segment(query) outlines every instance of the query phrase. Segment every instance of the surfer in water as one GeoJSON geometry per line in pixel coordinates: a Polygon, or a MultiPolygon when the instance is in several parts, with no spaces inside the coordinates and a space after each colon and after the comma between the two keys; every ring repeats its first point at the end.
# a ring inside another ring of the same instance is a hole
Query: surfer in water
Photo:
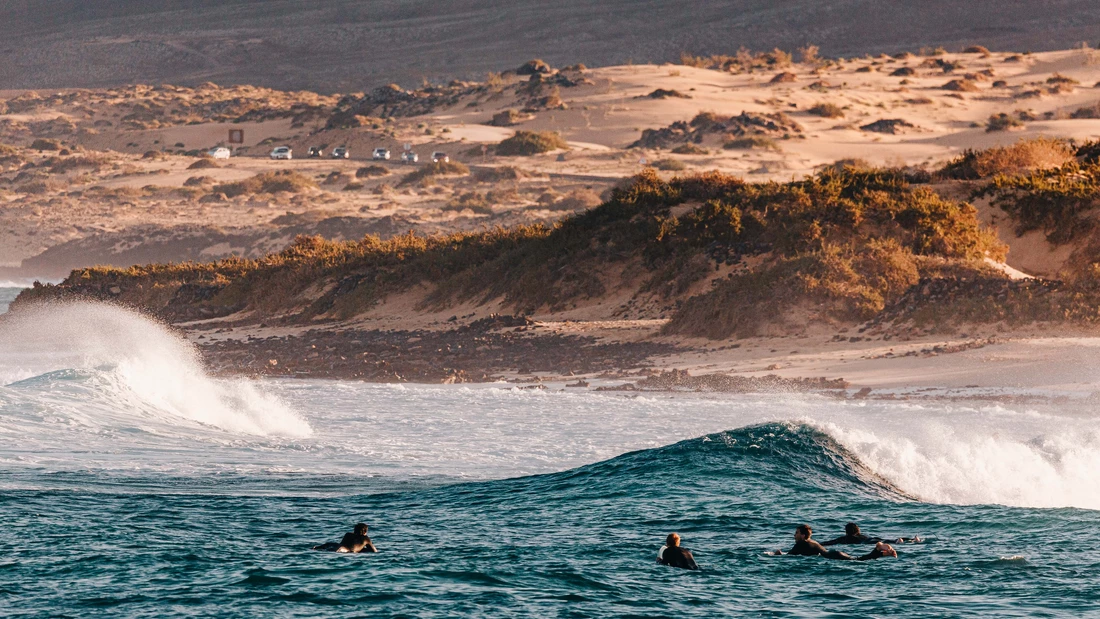
{"type": "Polygon", "coordinates": [[[680,547],[680,536],[676,533],[670,533],[666,539],[666,545],[661,548],[658,554],[657,563],[663,565],[684,569],[693,570],[699,569],[690,551],[680,547]]]}
{"type": "Polygon", "coordinates": [[[804,523],[797,528],[794,535],[796,545],[789,551],[784,553],[780,550],[775,550],[774,555],[814,556],[822,556],[829,559],[840,560],[855,560],[859,561],[870,560],[886,557],[897,557],[896,550],[886,543],[881,541],[877,542],[875,548],[871,552],[859,557],[853,557],[841,551],[827,549],[823,545],[812,539],[812,528],[804,523]]]}
{"type": "Polygon", "coordinates": [[[313,547],[314,550],[331,551],[342,553],[374,553],[378,552],[370,539],[367,535],[368,527],[365,523],[358,523],[354,527],[352,532],[345,533],[342,539],[339,543],[332,542],[313,547]]]}
{"type": "Polygon", "coordinates": [[[876,544],[885,542],[900,543],[918,543],[922,540],[918,537],[908,538],[898,538],[889,540],[877,537],[871,537],[862,533],[859,526],[855,523],[850,522],[845,525],[845,535],[825,542],[821,542],[821,546],[868,544],[876,544]]]}

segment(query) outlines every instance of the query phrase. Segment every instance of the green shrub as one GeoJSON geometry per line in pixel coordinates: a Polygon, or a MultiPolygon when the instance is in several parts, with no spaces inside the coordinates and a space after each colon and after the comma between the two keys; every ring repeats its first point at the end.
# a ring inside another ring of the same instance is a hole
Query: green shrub
{"type": "Polygon", "coordinates": [[[776,312],[775,307],[796,307],[807,304],[816,305],[822,318],[845,322],[866,320],[884,309],[888,300],[898,296],[919,280],[917,262],[912,253],[890,241],[871,243],[856,252],[849,247],[829,245],[788,258],[784,258],[765,268],[722,281],[708,293],[688,299],[662,331],[667,334],[681,334],[720,339],[758,336],[771,327],[787,328],[785,312],[776,312]]]}
{"type": "Polygon", "coordinates": [[[980,151],[968,150],[962,155],[948,163],[935,174],[942,179],[967,180],[976,180],[998,175],[1008,175],[1024,173],[1037,169],[1057,167],[1071,161],[1075,152],[1065,140],[1045,138],[1024,139],[1007,147],[996,147],[980,151]]]}
{"type": "Polygon", "coordinates": [[[997,175],[989,185],[976,192],[977,196],[990,196],[992,204],[1010,215],[1016,225],[1016,233],[1020,235],[1036,230],[1042,231],[1049,242],[1055,245],[1066,244],[1087,236],[1096,229],[1096,216],[1100,203],[1100,164],[1083,164],[1071,162],[1057,168],[1041,170],[1022,176],[997,175]]]}
{"type": "MultiPolygon", "coordinates": [[[[207,264],[155,265],[125,269],[86,269],[74,272],[64,285],[91,290],[129,278],[142,286],[124,286],[136,296],[119,300],[164,312],[183,311],[167,303],[184,284],[211,286],[213,292],[194,303],[224,311],[252,310],[306,323],[319,318],[343,319],[365,312],[387,294],[426,284],[432,287],[421,308],[440,308],[460,302],[498,299],[516,310],[559,309],[608,293],[607,273],[620,269],[647,274],[636,284],[663,297],[684,294],[711,271],[714,257],[758,256],[762,266],[718,285],[710,293],[685,301],[668,328],[670,332],[716,336],[750,333],[747,321],[755,315],[761,328],[787,320],[797,310],[839,320],[859,320],[897,298],[915,277],[934,272],[928,263],[968,265],[989,256],[1003,257],[1004,247],[980,225],[971,205],[945,199],[926,188],[911,186],[904,171],[844,168],[789,182],[748,183],[737,177],[714,172],[663,179],[651,168],[618,187],[600,205],[564,218],[552,226],[540,225],[423,237],[410,234],[385,241],[369,236],[357,242],[334,243],[317,238],[300,238],[288,250],[257,260],[228,260],[207,264]]],[[[485,208],[495,199],[473,192],[457,197],[449,208],[485,208]]],[[[585,205],[598,199],[591,193],[567,197],[585,205]]]]}

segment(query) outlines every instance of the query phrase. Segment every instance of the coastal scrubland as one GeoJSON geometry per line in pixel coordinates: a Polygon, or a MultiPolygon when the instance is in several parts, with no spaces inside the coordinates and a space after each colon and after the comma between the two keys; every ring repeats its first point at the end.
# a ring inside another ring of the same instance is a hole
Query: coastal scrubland
{"type": "MultiPolygon", "coordinates": [[[[796,181],[751,183],[719,172],[663,178],[651,169],[616,187],[603,204],[550,225],[529,225],[475,232],[333,242],[317,237],[300,237],[286,250],[258,259],[77,270],[60,287],[42,286],[24,294],[24,301],[64,294],[85,294],[132,303],[175,320],[238,314],[244,321],[297,324],[350,319],[366,314],[393,295],[420,290],[416,306],[423,310],[494,303],[518,314],[555,313],[624,293],[667,308],[663,334],[717,339],[806,330],[807,325],[855,326],[889,315],[891,323],[934,320],[937,328],[977,321],[1094,321],[1100,267],[1083,257],[1057,286],[1017,286],[995,264],[1003,262],[1008,246],[981,223],[974,205],[936,193],[935,177],[977,176],[970,190],[975,197],[989,196],[1022,233],[1041,229],[1054,244],[1079,240],[1093,230],[1098,163],[1078,160],[1097,148],[1090,143],[1073,150],[1065,143],[1039,141],[963,155],[933,173],[903,168],[830,168],[796,181]],[[916,296],[911,291],[950,288],[954,294],[916,296]],[[976,309],[995,300],[999,311],[976,309]],[[898,302],[904,298],[910,305],[900,312],[898,302]]],[[[1094,247],[1086,242],[1082,256],[1094,247]]]]}
{"type": "MultiPolygon", "coordinates": [[[[681,347],[758,347],[769,338],[883,345],[959,336],[968,340],[940,347],[953,350],[1021,329],[1095,329],[1100,257],[1096,218],[1100,126],[1095,125],[1097,52],[1087,48],[1040,54],[930,49],[918,53],[828,59],[809,46],[803,50],[682,58],[681,64],[558,68],[538,59],[477,79],[336,95],[206,85],[13,94],[4,100],[0,123],[0,256],[16,272],[69,277],[26,291],[15,306],[64,297],[110,300],[157,314],[196,337],[207,332],[290,334],[356,332],[345,339],[400,347],[401,336],[362,337],[366,331],[455,333],[488,316],[516,317],[477,324],[492,331],[582,333],[596,341],[681,347]],[[293,161],[267,159],[276,145],[294,149],[293,161]],[[210,147],[231,147],[230,159],[213,159],[210,147]],[[245,132],[243,144],[227,144],[229,130],[245,132]],[[350,159],[329,158],[338,145],[351,151],[350,159]]],[[[257,371],[298,372],[286,362],[264,367],[247,343],[217,348],[257,371]]],[[[488,336],[475,329],[450,345],[464,351],[488,336]]],[[[302,339],[295,346],[309,359],[320,340],[302,339]]],[[[342,359],[357,355],[332,337],[342,359]]],[[[468,376],[489,376],[469,362],[468,376]]],[[[420,365],[406,373],[437,376],[420,365]]]]}

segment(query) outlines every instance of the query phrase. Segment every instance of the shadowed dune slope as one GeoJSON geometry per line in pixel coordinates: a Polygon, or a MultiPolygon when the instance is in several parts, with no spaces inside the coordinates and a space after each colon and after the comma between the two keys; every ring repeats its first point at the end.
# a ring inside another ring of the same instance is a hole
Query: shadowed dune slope
{"type": "Polygon", "coordinates": [[[930,0],[919,3],[877,0],[789,1],[780,6],[766,0],[664,2],[660,0],[563,0],[553,3],[529,0],[499,3],[482,0],[456,0],[443,3],[420,0],[322,0],[306,3],[289,0],[170,0],[154,3],[131,0],[11,0],[0,3],[6,19],[0,21],[0,83],[5,88],[97,87],[142,82],[249,84],[330,92],[363,89],[394,81],[404,83],[478,75],[539,56],[554,64],[584,63],[598,65],[675,60],[683,50],[696,54],[732,53],[741,45],[754,49],[794,48],[813,42],[826,54],[850,56],[942,45],[952,49],[979,43],[990,48],[1041,51],[1092,41],[1100,18],[1100,4],[1086,0],[1049,0],[1040,8],[1029,0],[930,0]]]}

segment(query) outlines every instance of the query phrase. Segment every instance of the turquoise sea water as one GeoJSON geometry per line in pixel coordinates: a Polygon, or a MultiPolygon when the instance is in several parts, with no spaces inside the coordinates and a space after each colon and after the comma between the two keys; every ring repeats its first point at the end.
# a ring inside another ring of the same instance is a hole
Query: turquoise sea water
{"type": "Polygon", "coordinates": [[[783,394],[621,396],[569,390],[522,391],[508,385],[415,387],[315,381],[219,381],[206,377],[187,346],[153,323],[116,309],[85,307],[0,323],[0,562],[0,615],[18,617],[715,617],[1073,617],[1100,615],[1100,550],[1089,542],[1100,520],[1100,484],[1094,476],[1100,452],[1090,401],[1011,405],[993,402],[862,402],[783,394]],[[791,547],[794,526],[808,521],[820,540],[840,534],[850,519],[874,536],[922,535],[926,543],[899,545],[899,558],[857,563],[765,555],[766,550],[791,547]],[[379,555],[345,555],[310,551],[312,545],[336,539],[356,521],[368,522],[379,555]],[[666,533],[677,530],[704,569],[697,573],[656,566],[654,559],[666,533]]]}

